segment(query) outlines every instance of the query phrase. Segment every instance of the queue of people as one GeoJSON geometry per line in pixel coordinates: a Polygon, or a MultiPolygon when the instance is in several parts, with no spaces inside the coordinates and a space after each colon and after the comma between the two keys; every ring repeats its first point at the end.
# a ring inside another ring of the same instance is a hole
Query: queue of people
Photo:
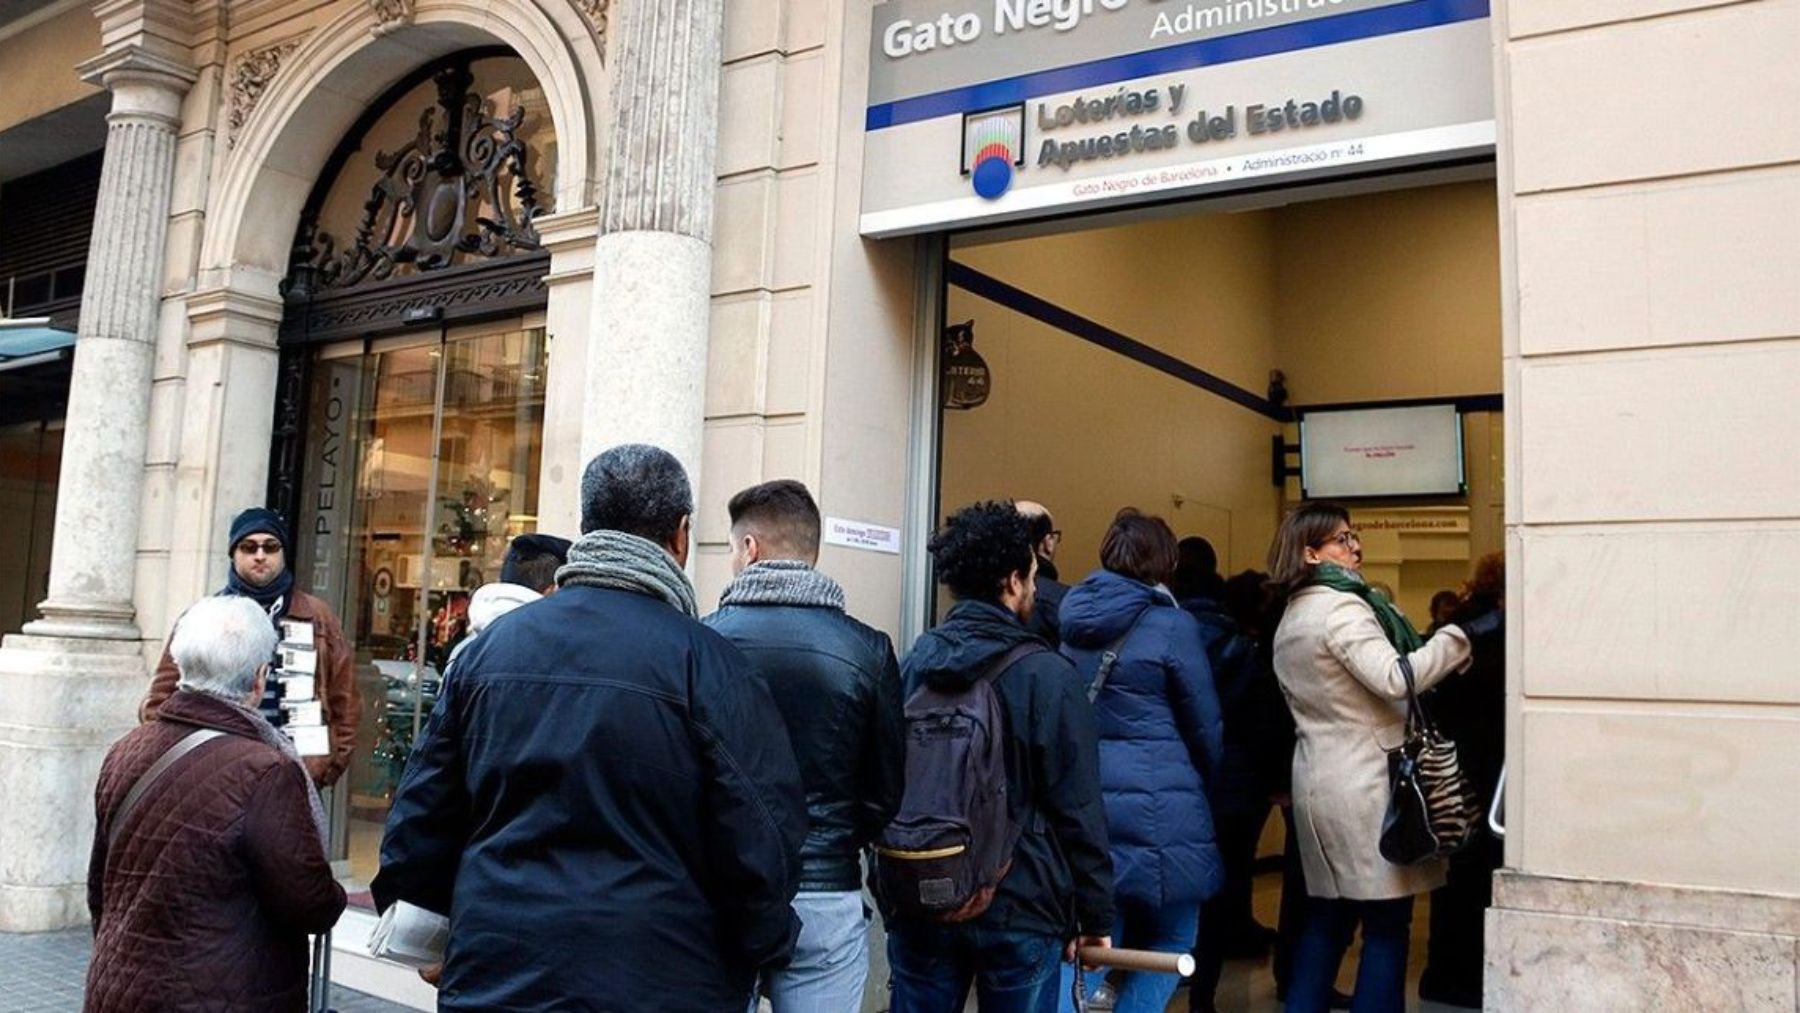
{"type": "MultiPolygon", "coordinates": [[[[747,1010],[765,996],[777,1012],[859,1010],[869,968],[868,884],[886,924],[892,1013],[959,1013],[972,989],[983,1011],[1069,1010],[1075,986],[1123,1011],[1164,1011],[1182,984],[1176,975],[1093,967],[1110,945],[1196,956],[1188,1008],[1212,1011],[1224,959],[1275,950],[1276,985],[1292,1011],[1402,1010],[1414,896],[1451,884],[1433,911],[1428,985],[1451,1002],[1479,995],[1480,913],[1497,853],[1488,841],[1446,862],[1396,865],[1376,845],[1388,799],[1388,755],[1405,723],[1407,663],[1420,691],[1440,687],[1445,725],[1476,744],[1471,776],[1488,792],[1498,777],[1498,559],[1426,638],[1361,577],[1361,542],[1342,507],[1308,502],[1284,518],[1269,554],[1270,574],[1222,579],[1212,547],[1132,508],[1120,511],[1102,540],[1098,570],[1068,587],[1054,570],[1061,535],[1047,509],[1030,501],[977,503],[951,514],[927,546],[953,607],[898,660],[889,637],[853,618],[844,588],[817,569],[822,516],[803,484],[777,480],[742,491],[729,502],[732,580],[704,619],[687,571],[695,502],[685,470],[665,450],[628,444],[595,456],[582,475],[580,538],[520,537],[479,635],[461,644],[393,799],[372,894],[382,910],[401,901],[449,917],[443,964],[423,971],[445,1009],[747,1010]],[[1286,819],[1289,860],[1278,929],[1259,926],[1250,908],[1257,843],[1272,807],[1286,819]],[[1359,927],[1364,942],[1353,995],[1335,993],[1339,964],[1359,927]]],[[[281,518],[253,509],[232,524],[228,585],[180,616],[142,714],[145,724],[109,751],[100,783],[89,901],[97,931],[87,1008],[303,1009],[308,935],[329,929],[346,901],[330,874],[318,791],[343,771],[357,707],[340,626],[323,603],[294,588],[281,518]],[[271,662],[297,635],[313,638],[327,752],[304,758],[264,715],[271,662]],[[147,964],[195,968],[192,945],[217,974],[149,972],[147,964]]]]}

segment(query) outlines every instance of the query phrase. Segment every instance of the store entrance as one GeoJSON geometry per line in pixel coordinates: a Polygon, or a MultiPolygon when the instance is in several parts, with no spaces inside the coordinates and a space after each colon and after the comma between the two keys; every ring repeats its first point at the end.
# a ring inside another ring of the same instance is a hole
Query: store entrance
{"type": "Polygon", "coordinates": [[[1299,475],[1273,478],[1271,441],[1297,446],[1305,413],[1324,408],[1385,408],[1436,402],[1460,416],[1462,487],[1440,495],[1356,496],[1371,579],[1386,583],[1422,629],[1433,592],[1459,586],[1472,559],[1503,546],[1500,312],[1497,219],[1492,181],[1479,179],[1315,199],[1288,192],[1046,234],[989,233],[953,238],[948,257],[940,363],[939,515],[976,499],[1025,498],[1046,503],[1064,534],[1057,565],[1071,582],[1098,565],[1098,544],[1117,509],[1129,505],[1164,517],[1179,535],[1202,535],[1214,544],[1224,574],[1261,568],[1282,509],[1304,497],[1299,475]]]}
{"type": "MultiPolygon", "coordinates": [[[[947,255],[939,361],[938,518],[979,499],[1029,499],[1045,504],[1062,536],[1053,560],[1063,583],[1074,585],[1099,566],[1099,543],[1123,506],[1163,517],[1178,537],[1203,536],[1213,545],[1223,578],[1262,572],[1282,512],[1307,498],[1339,498],[1361,531],[1365,578],[1385,588],[1422,633],[1432,625],[1432,597],[1464,588],[1476,561],[1503,548],[1501,300],[1496,198],[1491,178],[1431,178],[1278,191],[1084,222],[953,236],[947,255]],[[1418,437],[1360,439],[1356,426],[1384,425],[1398,416],[1416,420],[1418,437]],[[1425,464],[1406,486],[1378,468],[1406,454],[1425,464]],[[1298,475],[1303,442],[1311,453],[1306,476],[1298,475]]],[[[1473,921],[1433,917],[1469,905],[1432,897],[1414,915],[1412,982],[1429,962],[1441,973],[1472,955],[1480,982],[1479,899],[1473,921]]],[[[1268,951],[1256,958],[1248,926],[1233,936],[1246,947],[1228,962],[1216,995],[1217,1009],[1278,1009],[1268,951]]],[[[1264,927],[1293,924],[1283,916],[1283,883],[1284,820],[1265,805],[1249,908],[1264,927]]],[[[1245,634],[1263,638],[1261,579],[1245,575],[1221,592],[1245,634]]],[[[1503,685],[1495,678],[1478,693],[1495,730],[1504,720],[1503,685]]],[[[1339,988],[1353,987],[1355,952],[1343,964],[1339,988]]]]}
{"type": "Polygon", "coordinates": [[[312,361],[300,518],[305,534],[298,566],[301,579],[336,611],[354,648],[363,706],[357,752],[338,793],[338,853],[347,857],[353,896],[373,878],[387,808],[416,736],[433,706],[448,653],[467,632],[469,592],[497,575],[510,539],[536,529],[544,412],[545,332],[537,315],[489,324],[444,328],[323,347],[312,361]]]}

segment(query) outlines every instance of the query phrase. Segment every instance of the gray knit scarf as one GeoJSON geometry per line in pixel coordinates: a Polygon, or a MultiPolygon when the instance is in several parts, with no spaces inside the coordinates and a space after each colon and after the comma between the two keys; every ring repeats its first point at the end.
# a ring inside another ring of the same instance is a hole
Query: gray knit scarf
{"type": "Polygon", "coordinates": [[[212,694],[207,694],[228,704],[248,719],[255,730],[260,741],[278,750],[285,757],[299,766],[307,789],[306,795],[312,820],[322,846],[329,853],[329,842],[326,818],[319,794],[292,740],[272,726],[259,710],[245,706],[240,702],[212,694]]]}
{"type": "Polygon", "coordinates": [[[806,563],[795,560],[767,560],[752,564],[739,574],[725,589],[720,600],[720,606],[751,605],[775,605],[825,607],[843,611],[846,605],[845,593],[838,583],[806,563]]]}
{"type": "Polygon", "coordinates": [[[617,531],[597,530],[581,536],[568,550],[568,562],[556,572],[557,587],[579,586],[631,591],[659,598],[690,618],[699,618],[693,584],[666,550],[647,539],[617,531]]]}

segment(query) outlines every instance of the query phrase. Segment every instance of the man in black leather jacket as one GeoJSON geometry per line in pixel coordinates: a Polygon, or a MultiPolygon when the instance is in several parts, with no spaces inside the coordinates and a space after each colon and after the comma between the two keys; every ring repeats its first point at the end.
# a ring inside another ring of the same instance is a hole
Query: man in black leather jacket
{"type": "Polygon", "coordinates": [[[705,622],[741,650],[766,681],[787,726],[805,786],[809,828],[802,851],[800,891],[793,905],[804,924],[790,965],[763,975],[776,1012],[793,1009],[859,1009],[867,971],[867,925],[861,895],[861,851],[897,810],[902,792],[904,735],[901,684],[890,638],[846,615],[843,589],[815,568],[820,540],[821,514],[804,485],[784,479],[743,490],[729,502],[734,579],[721,596],[721,608],[705,622]]]}

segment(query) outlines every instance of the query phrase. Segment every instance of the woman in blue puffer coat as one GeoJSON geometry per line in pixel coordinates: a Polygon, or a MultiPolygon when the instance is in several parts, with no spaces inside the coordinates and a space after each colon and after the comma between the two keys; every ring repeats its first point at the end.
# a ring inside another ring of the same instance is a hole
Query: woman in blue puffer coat
{"type": "MultiPolygon", "coordinates": [[[[1117,515],[1101,546],[1102,567],[1070,590],[1061,605],[1062,651],[1092,684],[1109,653],[1116,656],[1094,701],[1103,794],[1113,861],[1118,922],[1113,945],[1185,954],[1194,947],[1201,903],[1220,889],[1224,875],[1208,798],[1208,784],[1221,762],[1223,743],[1221,713],[1198,624],[1163,588],[1178,560],[1175,536],[1163,521],[1128,508],[1117,515]]],[[[1129,973],[1117,996],[1117,1013],[1162,1013],[1180,983],[1177,975],[1129,973]]],[[[1089,978],[1090,994],[1100,982],[1097,972],[1089,978]]]]}

